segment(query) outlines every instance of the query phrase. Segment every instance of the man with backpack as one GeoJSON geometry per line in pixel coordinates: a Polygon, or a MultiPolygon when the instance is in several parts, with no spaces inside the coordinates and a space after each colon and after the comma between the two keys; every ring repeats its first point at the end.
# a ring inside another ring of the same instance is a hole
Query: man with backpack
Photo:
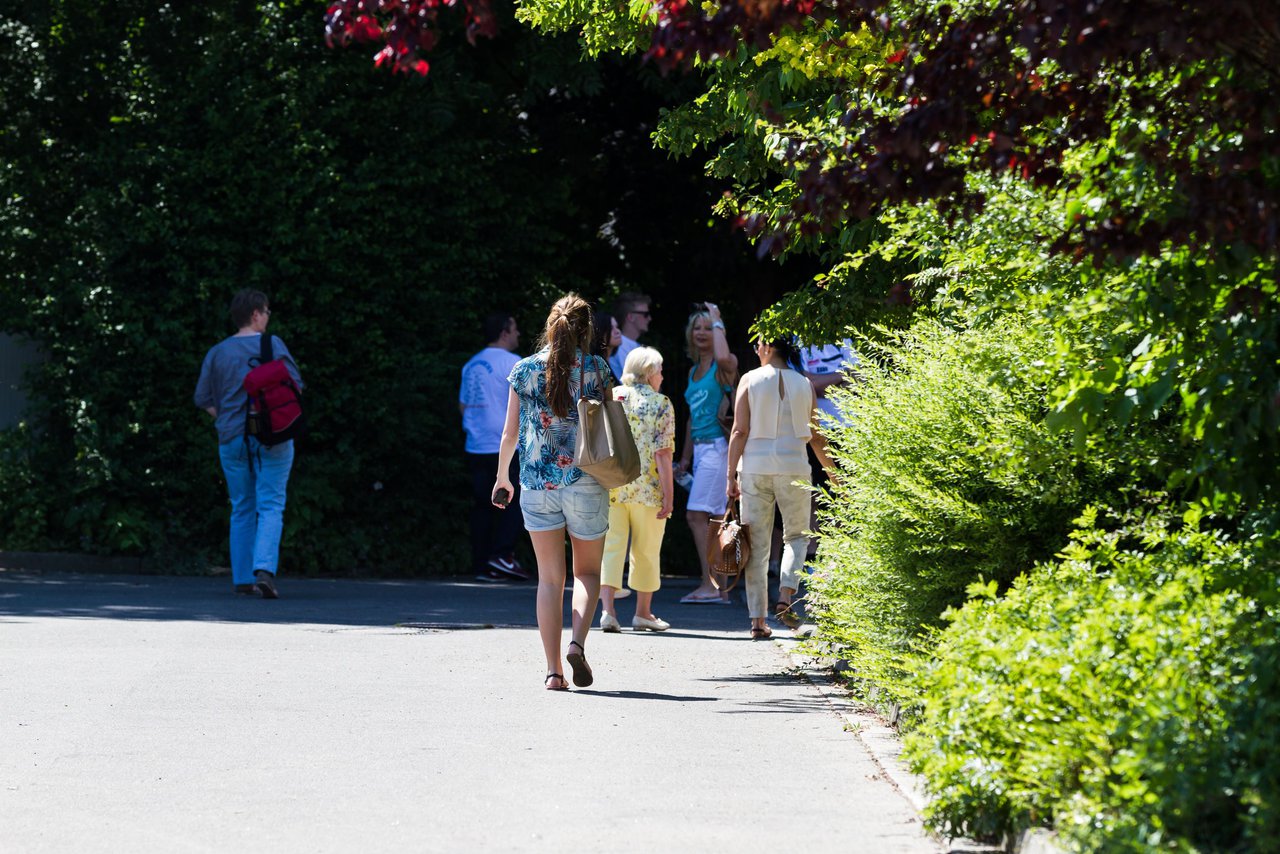
{"type": "Polygon", "coordinates": [[[219,454],[231,501],[230,548],[233,588],[236,594],[259,594],[265,599],[279,598],[275,583],[287,485],[294,455],[293,437],[301,426],[301,379],[296,365],[283,340],[265,333],[271,313],[265,293],[247,288],[233,295],[229,314],[238,331],[210,349],[204,360],[194,396],[195,405],[213,416],[219,444],[219,454]]]}

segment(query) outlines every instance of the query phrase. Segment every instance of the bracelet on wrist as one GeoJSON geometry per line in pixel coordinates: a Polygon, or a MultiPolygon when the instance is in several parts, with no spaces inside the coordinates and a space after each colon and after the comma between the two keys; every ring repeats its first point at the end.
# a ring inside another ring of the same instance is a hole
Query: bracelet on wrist
{"type": "Polygon", "coordinates": [[[718,329],[722,331],[726,330],[725,324],[721,321],[717,320],[711,324],[711,329],[714,330],[718,329]]]}

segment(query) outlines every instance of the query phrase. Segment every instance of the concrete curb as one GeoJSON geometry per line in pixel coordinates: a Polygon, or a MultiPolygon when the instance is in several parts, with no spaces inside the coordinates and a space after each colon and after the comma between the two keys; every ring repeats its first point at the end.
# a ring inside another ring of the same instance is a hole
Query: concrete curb
{"type": "MultiPolygon", "coordinates": [[[[928,801],[922,778],[909,770],[901,757],[902,743],[897,731],[880,714],[853,698],[833,679],[831,662],[797,652],[798,641],[804,638],[799,633],[793,643],[775,636],[775,641],[785,648],[795,667],[819,692],[835,712],[845,720],[847,729],[860,743],[880,769],[883,777],[919,812],[923,813],[928,801]]],[[[1058,843],[1056,833],[1040,828],[1033,828],[1023,832],[1017,840],[1004,844],[987,844],[961,838],[940,839],[948,854],[1068,854],[1058,843]]]]}

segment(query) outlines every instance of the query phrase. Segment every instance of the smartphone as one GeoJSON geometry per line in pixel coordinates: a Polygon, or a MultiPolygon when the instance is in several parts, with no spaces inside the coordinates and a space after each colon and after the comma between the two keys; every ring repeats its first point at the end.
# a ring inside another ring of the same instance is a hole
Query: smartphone
{"type": "Polygon", "coordinates": [[[494,492],[492,499],[492,503],[504,509],[508,506],[511,498],[511,494],[506,488],[500,488],[494,492]]]}

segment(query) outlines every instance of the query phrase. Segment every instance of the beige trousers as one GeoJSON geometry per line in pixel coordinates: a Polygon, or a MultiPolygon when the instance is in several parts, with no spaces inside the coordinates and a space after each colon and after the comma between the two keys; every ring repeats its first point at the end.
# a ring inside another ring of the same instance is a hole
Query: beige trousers
{"type": "Polygon", "coordinates": [[[775,506],[782,512],[784,542],[781,567],[780,586],[798,591],[808,539],[806,532],[810,521],[811,492],[805,486],[811,483],[811,474],[772,475],[743,473],[739,475],[742,522],[750,526],[751,554],[746,566],[745,579],[749,616],[753,619],[767,616],[768,600],[768,565],[775,506]]]}
{"type": "Polygon", "coordinates": [[[660,551],[667,520],[655,518],[660,508],[636,503],[611,503],[609,515],[609,530],[606,538],[601,569],[601,583],[616,588],[622,588],[623,567],[630,538],[630,569],[627,586],[638,592],[654,592],[660,588],[660,551]]]}

